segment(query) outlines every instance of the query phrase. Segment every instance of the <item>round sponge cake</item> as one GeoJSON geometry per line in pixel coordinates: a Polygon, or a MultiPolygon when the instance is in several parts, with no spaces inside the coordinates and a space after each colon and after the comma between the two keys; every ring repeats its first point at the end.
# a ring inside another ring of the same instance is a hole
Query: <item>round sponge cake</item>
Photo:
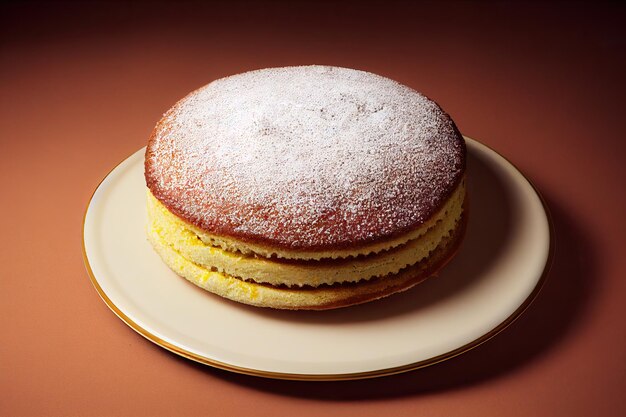
{"type": "Polygon", "coordinates": [[[258,70],[217,80],[185,97],[166,113],[154,129],[146,151],[145,173],[148,190],[148,238],[169,267],[180,275],[211,292],[244,303],[275,308],[306,309],[334,308],[372,300],[407,288],[435,273],[451,257],[462,238],[465,221],[465,142],[452,120],[436,103],[417,92],[394,81],[366,72],[336,67],[308,66],[258,70]]]}

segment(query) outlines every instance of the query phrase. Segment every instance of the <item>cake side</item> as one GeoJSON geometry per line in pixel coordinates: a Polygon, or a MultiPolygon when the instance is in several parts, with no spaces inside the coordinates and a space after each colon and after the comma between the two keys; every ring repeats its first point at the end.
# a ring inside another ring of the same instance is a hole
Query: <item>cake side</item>
{"type": "Polygon", "coordinates": [[[424,227],[419,236],[409,240],[394,248],[362,256],[355,252],[348,257],[331,257],[315,259],[294,258],[298,252],[286,253],[281,251],[278,256],[266,257],[253,252],[244,253],[238,249],[230,250],[206,243],[198,234],[198,229],[174,215],[148,191],[147,195],[148,217],[148,226],[162,241],[188,260],[201,267],[223,273],[247,281],[292,287],[312,286],[368,280],[394,274],[426,258],[454,231],[461,219],[465,195],[465,188],[462,182],[444,208],[428,226],[424,227]]]}

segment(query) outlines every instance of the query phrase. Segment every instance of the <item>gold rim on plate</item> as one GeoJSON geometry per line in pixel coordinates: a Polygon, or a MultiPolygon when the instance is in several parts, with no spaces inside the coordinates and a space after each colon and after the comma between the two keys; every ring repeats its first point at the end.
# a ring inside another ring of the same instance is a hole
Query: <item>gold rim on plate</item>
{"type": "Polygon", "coordinates": [[[509,160],[490,147],[476,140],[464,136],[493,152],[512,166],[528,183],[539,198],[545,212],[548,224],[549,241],[548,254],[544,268],[540,277],[533,290],[519,307],[506,319],[493,329],[471,342],[449,352],[424,360],[396,367],[363,372],[338,374],[305,374],[264,371],[232,365],[199,355],[179,347],[160,338],[138,324],[120,310],[110,299],[100,286],[91,268],[85,246],[84,231],[87,213],[96,192],[107,177],[129,157],[124,159],[108,172],[95,188],[89,200],[83,216],[82,229],[82,254],[87,272],[94,287],[107,306],[127,325],[142,336],[161,347],[178,355],[199,363],[224,370],[241,374],[274,379],[309,381],[334,381],[363,379],[386,376],[402,373],[430,366],[458,356],[483,344],[507,328],[523,314],[537,297],[544,285],[553,262],[554,248],[554,227],[551,214],[545,200],[535,185],[509,160]]]}

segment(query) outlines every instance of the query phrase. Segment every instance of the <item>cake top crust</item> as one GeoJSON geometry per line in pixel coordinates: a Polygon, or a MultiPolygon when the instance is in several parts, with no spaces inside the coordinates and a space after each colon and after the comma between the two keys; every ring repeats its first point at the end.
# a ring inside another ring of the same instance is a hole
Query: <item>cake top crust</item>
{"type": "Polygon", "coordinates": [[[464,140],[451,119],[435,102],[410,88],[387,78],[363,71],[327,66],[305,66],[257,70],[217,80],[191,93],[173,106],[156,125],[147,146],[145,168],[146,183],[153,195],[175,214],[209,233],[275,247],[296,250],[324,250],[365,245],[407,233],[424,223],[442,206],[461,181],[465,171],[466,150],[464,140]]]}

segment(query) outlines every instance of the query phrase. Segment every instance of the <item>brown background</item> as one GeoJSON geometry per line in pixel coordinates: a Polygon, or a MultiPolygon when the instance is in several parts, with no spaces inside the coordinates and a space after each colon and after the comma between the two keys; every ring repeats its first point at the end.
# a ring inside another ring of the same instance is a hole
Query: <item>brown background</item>
{"type": "Polygon", "coordinates": [[[557,3],[381,3],[234,3],[224,4],[109,3],[8,3],[0,11],[0,332],[0,415],[126,416],[217,415],[396,415],[617,416],[626,414],[626,302],[624,142],[625,9],[615,4],[557,3]],[[165,110],[187,92],[219,77],[261,67],[311,63],[330,64],[365,69],[397,79],[433,97],[453,116],[462,132],[491,146],[514,162],[543,191],[554,217],[557,244],[553,269],[539,299],[518,322],[487,344],[460,357],[426,369],[377,380],[334,383],[309,383],[265,380],[223,372],[186,361],[146,341],[117,319],[99,298],[86,275],[81,258],[81,219],[93,189],[112,167],[144,144],[154,124],[165,110]]]}

